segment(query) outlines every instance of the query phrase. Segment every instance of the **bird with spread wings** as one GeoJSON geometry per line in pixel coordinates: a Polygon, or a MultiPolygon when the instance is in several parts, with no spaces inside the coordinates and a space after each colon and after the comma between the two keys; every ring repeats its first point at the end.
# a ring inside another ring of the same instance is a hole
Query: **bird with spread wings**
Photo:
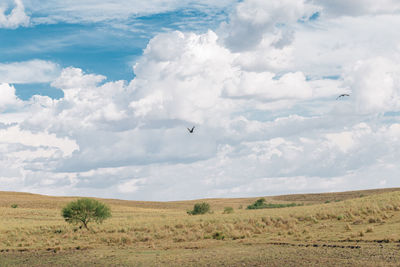
{"type": "Polygon", "coordinates": [[[190,132],[188,133],[193,133],[195,128],[195,126],[194,126],[190,129],[191,128],[187,128],[187,130],[190,132]]]}
{"type": "Polygon", "coordinates": [[[340,98],[347,96],[351,96],[348,94],[343,94],[339,95],[336,99],[337,100],[340,98]]]}

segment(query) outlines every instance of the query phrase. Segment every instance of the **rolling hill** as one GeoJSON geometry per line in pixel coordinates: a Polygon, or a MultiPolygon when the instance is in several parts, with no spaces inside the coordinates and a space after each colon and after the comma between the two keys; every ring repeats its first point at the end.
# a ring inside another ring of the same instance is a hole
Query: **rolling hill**
{"type": "Polygon", "coordinates": [[[61,208],[78,197],[53,197],[34,194],[13,192],[0,192],[0,266],[116,266],[244,266],[280,266],[284,265],[309,266],[315,265],[334,266],[374,265],[396,266],[400,260],[398,250],[400,242],[400,188],[383,189],[317,194],[300,194],[265,197],[268,203],[284,204],[293,202],[304,205],[295,207],[254,210],[249,210],[245,208],[259,198],[206,199],[185,201],[159,202],[131,201],[112,199],[97,199],[111,206],[112,218],[99,225],[91,223],[90,232],[68,224],[61,218],[61,208]],[[197,202],[206,202],[210,204],[213,213],[191,216],[186,213],[197,202]],[[224,207],[232,207],[234,212],[230,214],[223,214],[224,207]]]}

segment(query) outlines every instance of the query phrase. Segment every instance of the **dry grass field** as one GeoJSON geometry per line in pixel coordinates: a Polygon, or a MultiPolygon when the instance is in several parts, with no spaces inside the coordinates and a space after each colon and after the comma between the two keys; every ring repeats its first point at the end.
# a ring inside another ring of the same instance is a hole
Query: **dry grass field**
{"type": "Polygon", "coordinates": [[[76,197],[51,197],[24,193],[0,192],[0,266],[358,266],[399,266],[400,259],[400,188],[389,189],[356,191],[339,193],[293,195],[266,197],[267,202],[281,204],[295,202],[304,206],[270,209],[246,210],[247,205],[251,204],[258,198],[222,199],[215,199],[169,202],[155,202],[127,201],[111,199],[99,199],[111,207],[112,217],[100,225],[90,224],[90,231],[75,227],[66,223],[61,216],[61,208],[76,197]],[[213,212],[205,215],[190,215],[186,213],[195,203],[204,201],[209,203],[213,212]],[[232,207],[234,212],[230,214],[223,213],[225,207],[232,207]]]}

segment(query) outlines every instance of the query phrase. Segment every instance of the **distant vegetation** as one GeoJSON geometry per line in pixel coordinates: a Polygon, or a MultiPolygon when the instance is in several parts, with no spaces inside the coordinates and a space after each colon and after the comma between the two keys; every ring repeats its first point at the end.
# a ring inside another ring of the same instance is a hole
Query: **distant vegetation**
{"type": "Polygon", "coordinates": [[[193,210],[186,212],[190,215],[194,215],[205,214],[210,212],[210,205],[208,203],[204,202],[200,203],[196,203],[194,206],[193,210]]]}
{"type": "Polygon", "coordinates": [[[224,240],[225,238],[224,234],[220,232],[215,232],[212,236],[213,239],[218,240],[224,240]]]}
{"type": "Polygon", "coordinates": [[[18,206],[18,204],[11,204],[11,208],[17,208],[18,206]]]}
{"type": "Polygon", "coordinates": [[[232,207],[225,207],[224,210],[223,214],[224,213],[225,214],[229,214],[234,213],[234,211],[232,207]]]}
{"type": "Polygon", "coordinates": [[[276,208],[283,208],[288,207],[303,206],[303,204],[290,203],[284,204],[280,204],[266,203],[266,202],[265,198],[260,198],[255,202],[247,207],[247,209],[257,209],[276,208]]]}
{"type": "Polygon", "coordinates": [[[67,206],[62,209],[62,215],[67,222],[74,224],[80,224],[88,230],[88,224],[93,221],[97,223],[102,223],[103,221],[111,216],[110,208],[106,205],[96,200],[87,198],[83,198],[76,201],[70,202],[67,206]]]}
{"type": "MultiPolygon", "coordinates": [[[[112,217],[97,225],[93,219],[87,223],[90,231],[78,231],[76,226],[72,227],[64,221],[73,222],[69,217],[60,216],[61,210],[69,207],[71,216],[73,210],[71,201],[78,202],[76,198],[43,196],[31,194],[0,191],[0,266],[152,266],[156,265],[167,266],[177,262],[182,266],[234,266],[244,263],[248,266],[264,266],[267,261],[273,266],[361,266],[365,265],[394,266],[400,261],[398,250],[400,234],[400,208],[400,192],[375,191],[366,192],[338,193],[267,197],[263,201],[256,198],[224,199],[213,199],[190,201],[153,202],[106,199],[98,200],[112,208],[112,217]],[[279,204],[272,205],[267,203],[293,203],[305,203],[300,207],[261,209],[246,209],[248,205],[283,207],[279,204]],[[186,210],[190,210],[189,214],[205,214],[196,216],[188,216],[186,210]],[[18,204],[18,208],[12,208],[11,204],[18,204]],[[361,193],[365,194],[364,198],[359,197],[361,193]]],[[[76,219],[75,223],[84,228],[83,223],[76,219]]]]}

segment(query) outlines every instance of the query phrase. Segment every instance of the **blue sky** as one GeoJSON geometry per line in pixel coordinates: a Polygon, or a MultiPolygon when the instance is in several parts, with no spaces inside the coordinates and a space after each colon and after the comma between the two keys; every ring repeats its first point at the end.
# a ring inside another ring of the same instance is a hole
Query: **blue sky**
{"type": "MultiPolygon", "coordinates": [[[[62,67],[74,66],[82,69],[86,72],[102,74],[110,80],[131,80],[134,76],[132,66],[137,57],[141,55],[149,40],[158,33],[176,30],[200,32],[210,29],[215,29],[222,21],[227,19],[227,9],[214,9],[212,13],[193,8],[174,10],[162,13],[142,15],[138,15],[127,18],[122,27],[106,21],[95,23],[67,23],[41,24],[28,27],[20,27],[16,29],[0,29],[0,40],[8,40],[0,44],[1,53],[0,62],[14,62],[38,59],[55,62],[62,67]]],[[[56,99],[63,96],[62,91],[51,87],[50,83],[23,83],[15,84],[16,94],[22,99],[27,100],[34,94],[46,95],[56,99]]],[[[33,13],[32,19],[36,18],[33,13]]]]}
{"type": "Polygon", "coordinates": [[[325,192],[399,186],[400,134],[400,42],[398,35],[400,24],[400,3],[396,0],[387,0],[383,3],[370,0],[355,1],[301,0],[147,0],[80,0],[5,0],[0,3],[0,176],[1,189],[53,195],[77,195],[142,200],[175,200],[217,197],[240,197],[312,192],[325,192]],[[186,130],[193,125],[195,130],[192,134],[186,130]],[[341,94],[350,95],[338,99],[341,94]]]}

